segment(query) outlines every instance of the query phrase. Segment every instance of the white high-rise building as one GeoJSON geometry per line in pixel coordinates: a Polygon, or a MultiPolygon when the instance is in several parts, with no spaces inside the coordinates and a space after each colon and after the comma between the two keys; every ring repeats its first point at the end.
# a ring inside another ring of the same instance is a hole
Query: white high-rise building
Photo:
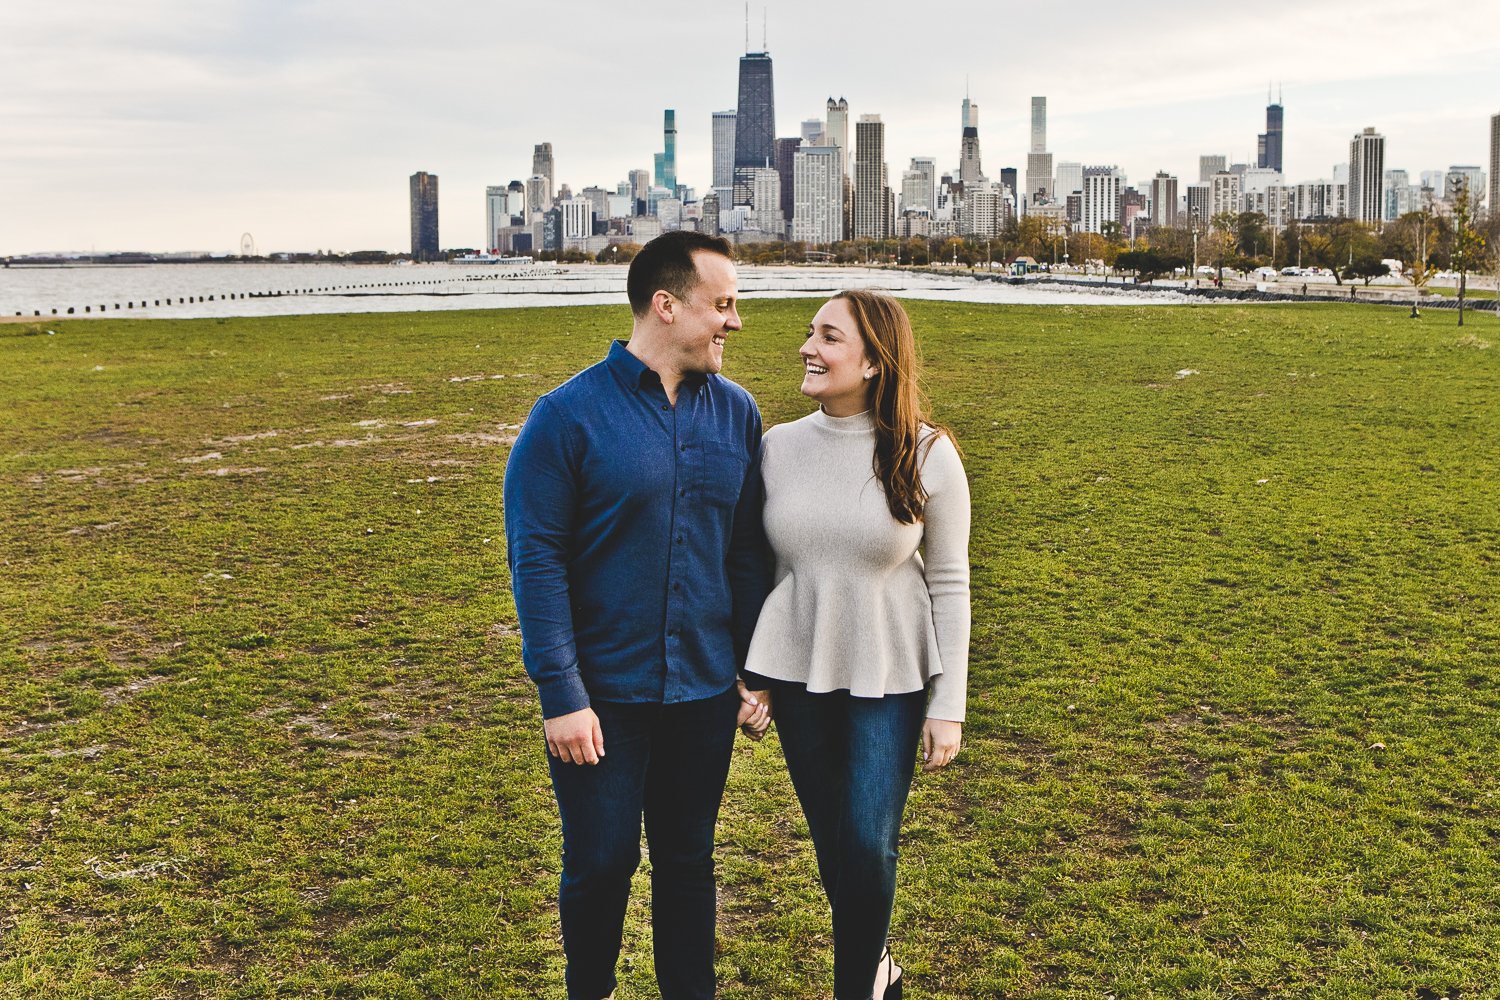
{"type": "Polygon", "coordinates": [[[781,207],[781,188],[779,172],[773,168],[754,168],[751,178],[751,203],[755,228],[764,233],[770,234],[779,239],[785,239],[785,224],[781,207]]]}
{"type": "Polygon", "coordinates": [[[1068,195],[1082,191],[1083,165],[1077,162],[1065,161],[1058,163],[1056,167],[1055,190],[1058,199],[1065,199],[1068,195]]]}
{"type": "Polygon", "coordinates": [[[560,207],[562,212],[563,234],[564,239],[585,239],[592,234],[594,207],[592,202],[588,197],[578,196],[562,201],[560,207]]]}
{"type": "Polygon", "coordinates": [[[936,167],[934,158],[924,157],[913,157],[909,169],[903,173],[901,197],[901,211],[925,209],[931,214],[936,211],[936,167]]]}
{"type": "Polygon", "coordinates": [[[827,99],[826,111],[827,115],[823,138],[826,145],[837,146],[845,151],[844,170],[848,170],[850,166],[848,161],[850,148],[849,137],[849,106],[847,100],[841,97],[836,101],[831,97],[827,99]]]}
{"type": "Polygon", "coordinates": [[[1379,222],[1383,217],[1385,205],[1384,190],[1384,137],[1372,127],[1367,127],[1352,139],[1350,147],[1348,190],[1348,216],[1358,221],[1379,222]]]}
{"type": "Polygon", "coordinates": [[[492,253],[500,248],[499,229],[511,225],[508,188],[503,186],[486,186],[486,217],[485,248],[492,253]]]}
{"type": "Polygon", "coordinates": [[[733,183],[736,121],[737,117],[736,110],[716,112],[712,113],[713,173],[712,187],[719,189],[732,187],[733,183]]]}
{"type": "Polygon", "coordinates": [[[1025,197],[1034,200],[1054,200],[1060,195],[1064,197],[1073,189],[1065,189],[1053,179],[1053,159],[1051,153],[1047,152],[1046,131],[1046,97],[1034,95],[1031,100],[1031,141],[1025,176],[1025,197]]]}
{"type": "Polygon", "coordinates": [[[959,228],[960,235],[984,239],[989,239],[999,236],[1008,219],[1010,209],[1003,185],[992,181],[983,180],[965,187],[963,206],[960,213],[959,228]]]}
{"type": "Polygon", "coordinates": [[[1462,166],[1456,165],[1450,167],[1444,178],[1443,197],[1450,205],[1455,202],[1460,187],[1466,188],[1469,193],[1471,212],[1475,212],[1486,194],[1486,174],[1480,166],[1462,166]]]}
{"type": "Polygon", "coordinates": [[[878,114],[861,115],[856,124],[854,195],[854,225],[853,234],[855,238],[885,239],[890,233],[888,172],[884,154],[885,127],[878,114]]]}
{"type": "Polygon", "coordinates": [[[1081,226],[1084,231],[1095,233],[1103,233],[1106,223],[1120,223],[1120,203],[1125,177],[1116,166],[1083,168],[1083,189],[1081,226]]]}
{"type": "Polygon", "coordinates": [[[1210,179],[1210,213],[1207,221],[1211,222],[1215,217],[1225,213],[1237,215],[1242,211],[1242,175],[1221,170],[1210,179]]]}
{"type": "Polygon", "coordinates": [[[792,240],[817,244],[833,243],[842,239],[844,230],[843,209],[843,187],[844,181],[843,150],[836,146],[803,146],[794,153],[794,186],[792,240]]]}

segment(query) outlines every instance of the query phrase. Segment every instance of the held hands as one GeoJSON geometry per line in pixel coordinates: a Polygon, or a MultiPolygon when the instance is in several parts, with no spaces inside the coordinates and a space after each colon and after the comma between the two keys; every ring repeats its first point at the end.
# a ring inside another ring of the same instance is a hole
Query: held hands
{"type": "Polygon", "coordinates": [[[959,751],[961,743],[962,724],[957,722],[929,718],[924,723],[921,735],[923,767],[923,772],[932,772],[949,764],[959,751]]]}
{"type": "Polygon", "coordinates": [[[749,692],[742,680],[736,682],[741,701],[736,722],[747,737],[757,742],[763,739],[772,721],[772,703],[770,690],[749,692]]]}
{"type": "Polygon", "coordinates": [[[596,765],[605,754],[602,730],[597,716],[591,708],[585,708],[568,714],[544,720],[544,731],[548,752],[565,763],[596,765]]]}

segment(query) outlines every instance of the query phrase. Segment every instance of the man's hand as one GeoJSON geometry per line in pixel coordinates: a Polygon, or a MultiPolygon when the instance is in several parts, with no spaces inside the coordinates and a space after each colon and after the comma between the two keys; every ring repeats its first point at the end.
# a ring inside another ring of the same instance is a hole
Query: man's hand
{"type": "Polygon", "coordinates": [[[923,768],[924,772],[932,772],[949,764],[960,749],[961,742],[962,724],[957,722],[929,718],[925,722],[922,730],[923,768]]]}
{"type": "Polygon", "coordinates": [[[566,763],[596,765],[605,754],[602,730],[597,716],[590,707],[571,713],[544,720],[544,730],[548,752],[566,763]]]}
{"type": "Polygon", "coordinates": [[[771,694],[769,690],[757,691],[749,691],[743,681],[736,681],[741,701],[738,713],[737,723],[746,736],[757,742],[764,738],[772,720],[772,709],[771,694]]]}

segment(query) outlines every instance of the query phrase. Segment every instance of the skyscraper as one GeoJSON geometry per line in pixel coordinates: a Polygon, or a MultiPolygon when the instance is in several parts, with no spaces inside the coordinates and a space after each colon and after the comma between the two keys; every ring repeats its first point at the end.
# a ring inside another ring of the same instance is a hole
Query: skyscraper
{"type": "Polygon", "coordinates": [[[508,188],[504,186],[486,186],[486,225],[485,242],[481,250],[497,251],[501,244],[498,234],[500,228],[510,225],[509,196],[508,188]]]}
{"type": "Polygon", "coordinates": [[[1283,172],[1283,106],[1278,102],[1267,105],[1266,111],[1266,132],[1258,136],[1258,150],[1257,167],[1283,172]]]}
{"type": "Polygon", "coordinates": [[[1210,199],[1208,220],[1211,225],[1215,218],[1225,214],[1237,215],[1242,211],[1243,175],[1221,170],[1210,181],[1210,199]]]}
{"type": "MultiPolygon", "coordinates": [[[[1051,154],[1047,152],[1046,129],[1046,96],[1033,96],[1031,102],[1031,146],[1027,159],[1025,196],[1034,199],[1046,199],[1054,197],[1054,190],[1063,190],[1053,181],[1053,162],[1051,154]]],[[[1070,191],[1061,191],[1065,196],[1070,191]]]]}
{"type": "Polygon", "coordinates": [[[424,172],[418,172],[410,176],[410,202],[411,254],[414,259],[420,261],[436,260],[439,252],[438,217],[438,177],[424,172]]]}
{"type": "Polygon", "coordinates": [[[551,199],[549,193],[550,179],[544,175],[535,174],[526,182],[526,202],[529,213],[545,212],[551,205],[551,199]]]}
{"type": "Polygon", "coordinates": [[[1086,232],[1103,233],[1106,223],[1120,223],[1120,199],[1124,184],[1124,177],[1116,166],[1103,167],[1084,167],[1083,172],[1082,226],[1086,232]]]}
{"type": "Polygon", "coordinates": [[[1057,199],[1065,199],[1068,195],[1081,192],[1083,188],[1083,164],[1073,161],[1062,161],[1057,164],[1055,182],[1055,195],[1057,199]]]}
{"type": "Polygon", "coordinates": [[[750,170],[774,165],[775,124],[772,61],[767,52],[750,52],[741,57],[739,67],[738,98],[735,127],[734,163],[735,167],[734,200],[736,204],[748,204],[750,199],[750,170]]]}
{"type": "Polygon", "coordinates": [[[878,114],[861,115],[856,124],[854,196],[855,212],[853,235],[857,238],[885,239],[889,234],[889,190],[884,150],[884,126],[878,114]]]}
{"type": "Polygon", "coordinates": [[[641,217],[646,214],[646,203],[650,196],[651,180],[650,172],[643,169],[632,169],[628,175],[629,192],[635,203],[634,214],[641,217]]]}
{"type": "Polygon", "coordinates": [[[530,199],[531,206],[534,210],[545,211],[551,204],[554,198],[555,170],[552,145],[549,141],[535,145],[534,150],[532,175],[546,178],[543,194],[545,200],[540,202],[534,199],[530,199]]]}
{"type": "Polygon", "coordinates": [[[1347,213],[1349,217],[1358,221],[1379,222],[1384,213],[1384,137],[1372,127],[1367,127],[1352,138],[1350,149],[1347,213]]]}
{"type": "Polygon", "coordinates": [[[778,137],[775,143],[774,167],[779,177],[780,209],[784,222],[789,223],[793,217],[794,209],[794,163],[795,153],[804,141],[799,137],[778,137]]]}
{"type": "Polygon", "coordinates": [[[849,158],[849,141],[848,124],[849,106],[847,100],[841,97],[836,101],[831,96],[827,101],[826,112],[827,116],[824,134],[824,144],[838,147],[844,151],[844,161],[843,168],[847,174],[850,167],[849,158]]]}
{"type": "Polygon", "coordinates": [[[655,154],[654,161],[655,170],[654,177],[655,186],[664,188],[675,193],[677,184],[676,175],[676,143],[675,112],[672,108],[664,111],[663,142],[663,152],[655,154]]]}
{"type": "Polygon", "coordinates": [[[712,113],[713,173],[712,187],[716,189],[728,188],[732,187],[733,179],[736,119],[736,112],[731,110],[712,113]]]}
{"type": "Polygon", "coordinates": [[[913,157],[910,162],[910,167],[903,175],[901,206],[903,210],[925,209],[929,214],[936,214],[936,187],[937,173],[935,159],[928,157],[913,157]]]}
{"type": "Polygon", "coordinates": [[[959,181],[966,186],[977,184],[983,175],[982,172],[978,131],[978,106],[971,103],[967,95],[962,102],[962,135],[961,139],[959,181]]]}
{"type": "Polygon", "coordinates": [[[1493,217],[1500,213],[1500,112],[1491,117],[1491,125],[1489,167],[1489,211],[1493,217]]]}
{"type": "Polygon", "coordinates": [[[1227,157],[1222,155],[1200,155],[1199,183],[1209,183],[1215,174],[1227,169],[1227,157]]]}
{"type": "Polygon", "coordinates": [[[1178,205],[1178,179],[1161,170],[1151,181],[1151,221],[1154,227],[1173,227],[1177,225],[1178,205]]]}
{"type": "Polygon", "coordinates": [[[794,154],[794,209],[791,226],[793,240],[817,244],[833,243],[842,239],[844,231],[843,210],[843,192],[845,172],[843,162],[844,150],[837,146],[804,146],[794,154]]]}

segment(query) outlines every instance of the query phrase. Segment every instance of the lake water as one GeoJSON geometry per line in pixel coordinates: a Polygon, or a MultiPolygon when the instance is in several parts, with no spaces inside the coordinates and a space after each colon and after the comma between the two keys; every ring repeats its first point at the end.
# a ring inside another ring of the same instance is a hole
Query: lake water
{"type": "MultiPolygon", "coordinates": [[[[492,265],[430,264],[425,265],[269,264],[182,264],[26,266],[0,267],[0,317],[67,316],[90,316],[186,318],[471,309],[625,303],[625,265],[540,266],[522,273],[492,265]]],[[[1178,295],[978,281],[962,269],[950,275],[875,269],[808,266],[744,266],[738,271],[741,297],[822,297],[848,287],[880,288],[901,297],[989,303],[1068,305],[1127,305],[1180,303],[1188,300],[1178,295]]]]}

